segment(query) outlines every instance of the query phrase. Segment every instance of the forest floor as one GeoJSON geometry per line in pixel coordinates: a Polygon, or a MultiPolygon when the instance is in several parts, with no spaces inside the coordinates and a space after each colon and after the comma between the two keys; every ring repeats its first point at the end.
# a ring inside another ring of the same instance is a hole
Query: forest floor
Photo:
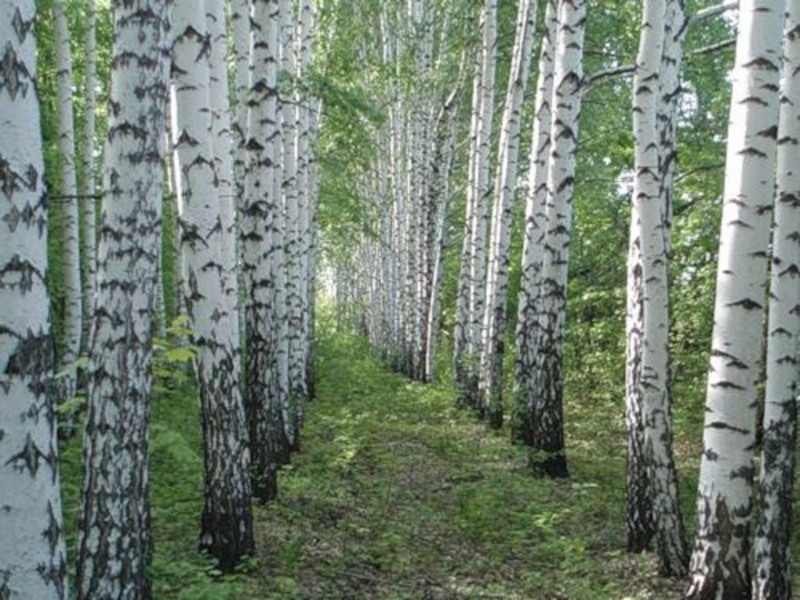
{"type": "Polygon", "coordinates": [[[566,599],[679,598],[685,584],[657,578],[654,557],[629,557],[625,552],[624,455],[603,446],[609,439],[601,433],[571,449],[571,478],[563,481],[536,480],[529,475],[525,450],[510,444],[507,430],[493,434],[471,414],[455,409],[452,385],[425,386],[391,373],[369,356],[369,348],[360,340],[324,340],[319,347],[317,398],[311,405],[304,428],[305,447],[282,477],[279,501],[257,511],[258,565],[251,598],[447,600],[479,598],[513,599],[566,599]]]}
{"type": "MultiPolygon", "coordinates": [[[[154,552],[153,576],[156,599],[320,599],[452,600],[473,598],[553,600],[679,599],[685,583],[659,578],[653,555],[631,556],[625,552],[625,444],[617,417],[576,405],[567,406],[567,418],[575,417],[567,432],[571,477],[561,481],[535,479],[528,473],[525,449],[510,445],[508,431],[491,432],[471,414],[455,409],[453,386],[416,384],[389,372],[372,357],[362,340],[322,334],[317,353],[317,398],[310,404],[303,432],[303,449],[281,474],[279,500],[255,509],[258,552],[237,574],[222,577],[197,550],[196,534],[202,502],[202,461],[195,399],[187,383],[161,390],[153,405],[152,458],[154,552]]],[[[77,514],[80,444],[72,442],[64,452],[65,503],[71,527],[77,514]]],[[[695,490],[696,463],[682,471],[684,506],[695,490]]]]}

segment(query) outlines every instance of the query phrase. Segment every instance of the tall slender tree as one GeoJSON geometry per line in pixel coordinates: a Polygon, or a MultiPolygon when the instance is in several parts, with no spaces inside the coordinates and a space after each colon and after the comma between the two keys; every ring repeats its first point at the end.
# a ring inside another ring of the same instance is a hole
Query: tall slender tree
{"type": "Polygon", "coordinates": [[[68,397],[74,395],[76,380],[74,364],[79,355],[82,330],[82,319],[83,305],[81,284],[79,218],[73,104],[73,74],[69,32],[65,0],[56,0],[53,7],[55,25],[56,53],[58,64],[57,80],[58,100],[58,146],[60,162],[60,190],[63,201],[64,244],[62,253],[64,265],[64,350],[59,362],[62,369],[66,370],[64,394],[68,397]]]}
{"type": "Polygon", "coordinates": [[[205,0],[178,0],[174,6],[172,23],[174,38],[172,69],[174,96],[173,140],[177,162],[175,169],[180,172],[178,195],[184,297],[197,356],[194,362],[199,387],[205,468],[204,510],[201,521],[200,546],[215,557],[223,570],[230,570],[244,557],[254,551],[251,510],[250,461],[244,410],[239,382],[238,327],[235,294],[229,293],[229,282],[234,271],[232,243],[232,221],[220,197],[220,179],[216,170],[214,126],[210,91],[211,59],[215,42],[208,33],[205,0]]]}
{"type": "Polygon", "coordinates": [[[533,470],[554,477],[567,476],[567,470],[563,431],[563,362],[569,247],[572,222],[572,205],[583,78],[583,53],[587,3],[583,0],[560,0],[558,12],[558,32],[555,52],[553,110],[551,125],[552,140],[548,164],[547,195],[544,224],[545,250],[542,262],[540,302],[537,311],[538,322],[535,349],[536,363],[532,379],[533,395],[535,399],[531,454],[533,470]]]}
{"type": "Polygon", "coordinates": [[[551,141],[551,130],[554,54],[554,46],[557,30],[557,0],[547,0],[540,52],[531,145],[527,196],[526,200],[520,288],[516,329],[516,359],[514,369],[514,396],[511,422],[513,439],[522,441],[529,446],[532,442],[533,401],[530,376],[535,366],[535,331],[538,321],[536,313],[538,296],[541,284],[540,278],[543,252],[543,224],[547,192],[547,172],[551,141]]]}
{"type": "Polygon", "coordinates": [[[527,85],[536,18],[536,2],[522,0],[519,5],[509,81],[502,118],[494,196],[486,287],[486,299],[483,327],[479,377],[480,403],[490,426],[498,428],[502,425],[503,413],[501,392],[503,354],[511,229],[512,202],[516,185],[522,103],[527,85]]]}
{"type": "MultiPolygon", "coordinates": [[[[224,262],[227,271],[226,275],[225,291],[234,313],[238,312],[238,283],[236,229],[236,219],[237,211],[233,164],[233,132],[229,94],[228,59],[228,39],[224,0],[205,0],[206,13],[211,47],[209,62],[210,85],[209,89],[215,171],[218,181],[218,196],[220,200],[220,220],[225,233],[221,237],[222,241],[224,262]]],[[[240,347],[240,328],[238,323],[231,331],[233,347],[239,352],[240,347]]]]}
{"type": "Polygon", "coordinates": [[[757,600],[788,600],[793,597],[790,552],[790,538],[792,530],[792,508],[797,430],[798,362],[798,342],[800,338],[800,211],[800,68],[800,1],[789,0],[785,30],[784,53],[777,154],[777,191],[772,238],[772,262],[768,324],[766,381],[758,515],[755,534],[755,576],[753,598],[757,600]]]}
{"type": "Polygon", "coordinates": [[[247,134],[248,166],[241,218],[241,237],[244,277],[246,284],[245,305],[246,399],[249,424],[254,496],[263,502],[273,499],[277,493],[277,472],[279,467],[287,462],[289,449],[284,424],[288,378],[287,345],[284,328],[283,267],[281,232],[280,173],[278,160],[280,149],[280,125],[278,119],[278,97],[277,80],[279,59],[280,6],[277,0],[259,0],[254,4],[251,73],[249,130],[247,134]]]}
{"type": "Polygon", "coordinates": [[[460,403],[478,409],[478,373],[486,292],[486,275],[489,211],[491,200],[490,172],[491,136],[494,113],[495,83],[497,44],[497,0],[485,0],[481,16],[482,41],[478,59],[477,70],[473,84],[472,115],[467,195],[467,213],[465,223],[464,249],[462,253],[454,337],[455,373],[461,396],[460,403]]]}
{"type": "Polygon", "coordinates": [[[0,5],[0,114],[4,115],[0,123],[0,306],[0,406],[0,524],[3,540],[0,544],[0,598],[62,599],[67,597],[65,554],[57,453],[54,384],[55,359],[46,281],[47,267],[47,217],[44,182],[44,160],[40,124],[39,104],[36,93],[36,41],[33,28],[36,12],[33,0],[17,0],[0,5]]]}
{"type": "Polygon", "coordinates": [[[686,597],[693,600],[712,598],[745,598],[751,595],[750,549],[757,397],[761,367],[763,322],[766,293],[769,238],[775,178],[779,78],[781,65],[784,6],[764,0],[741,0],[729,125],[712,344],[706,403],[704,441],[698,496],[698,532],[690,567],[691,581],[686,597]]]}
{"type": "Polygon", "coordinates": [[[145,599],[151,597],[151,584],[147,573],[151,559],[148,451],[149,403],[152,385],[152,323],[160,239],[162,170],[171,39],[169,31],[169,0],[142,0],[134,4],[123,0],[114,0],[115,41],[112,58],[111,99],[105,157],[105,191],[98,250],[98,287],[90,352],[89,399],[83,450],[84,471],[78,546],[77,598],[114,598],[145,599]]]}
{"type": "Polygon", "coordinates": [[[95,0],[87,0],[85,7],[86,31],[84,42],[85,46],[84,117],[84,125],[82,139],[82,152],[80,185],[82,228],[83,277],[82,282],[83,296],[83,350],[88,346],[91,326],[91,312],[96,290],[96,240],[97,236],[96,215],[97,172],[96,167],[96,139],[97,75],[97,13],[95,0]]]}
{"type": "Polygon", "coordinates": [[[302,278],[302,269],[301,208],[302,196],[299,186],[300,169],[298,151],[300,132],[297,80],[298,59],[297,30],[294,3],[288,0],[281,0],[281,71],[284,75],[285,82],[280,92],[280,105],[282,144],[281,164],[283,200],[285,217],[284,246],[289,354],[289,388],[288,392],[289,416],[286,425],[290,442],[295,450],[299,445],[299,428],[305,408],[306,395],[304,370],[305,366],[303,327],[303,302],[304,284],[302,278]]]}
{"type": "MultiPolygon", "coordinates": [[[[641,335],[640,345],[632,349],[642,354],[628,358],[628,368],[640,371],[628,377],[628,403],[639,405],[628,409],[630,435],[640,437],[635,444],[629,442],[629,449],[640,448],[644,455],[629,455],[629,477],[634,492],[647,494],[643,510],[633,510],[629,515],[629,542],[642,542],[648,533],[656,536],[663,574],[675,576],[686,575],[688,552],[678,497],[677,477],[671,447],[671,409],[668,361],[669,337],[666,204],[662,179],[662,157],[660,151],[658,113],[660,95],[660,68],[664,51],[667,4],[664,0],[648,0],[644,3],[640,43],[633,83],[633,108],[635,168],[631,226],[631,257],[629,290],[635,294],[635,300],[629,302],[633,312],[628,317],[629,327],[641,335]],[[652,524],[641,524],[635,517],[653,520],[652,524]],[[631,476],[631,472],[640,475],[645,472],[644,482],[631,476]]],[[[629,494],[629,508],[634,504],[629,494]]]]}

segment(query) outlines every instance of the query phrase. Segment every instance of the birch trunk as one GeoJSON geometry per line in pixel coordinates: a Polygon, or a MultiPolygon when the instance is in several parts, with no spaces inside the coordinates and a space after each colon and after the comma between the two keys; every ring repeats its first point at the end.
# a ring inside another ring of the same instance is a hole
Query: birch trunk
{"type": "Polygon", "coordinates": [[[800,68],[800,0],[788,0],[787,13],[777,152],[777,190],[772,241],[772,262],[767,349],[767,377],[764,409],[759,501],[760,507],[755,536],[755,576],[753,599],[758,600],[788,600],[793,597],[791,560],[789,547],[793,521],[792,506],[797,428],[798,360],[798,343],[800,336],[800,221],[800,68]]]}
{"type": "Polygon", "coordinates": [[[464,402],[478,410],[480,406],[478,390],[479,368],[483,337],[483,322],[485,314],[489,208],[491,204],[490,164],[491,138],[494,110],[497,32],[497,0],[486,0],[484,11],[484,22],[482,60],[481,101],[474,171],[476,177],[472,201],[475,207],[471,224],[469,322],[466,363],[468,371],[466,377],[467,392],[464,402]]]}
{"type": "Polygon", "coordinates": [[[65,398],[71,398],[76,392],[76,377],[74,364],[79,355],[82,331],[82,315],[83,303],[81,286],[79,214],[75,148],[75,134],[72,95],[73,82],[72,63],[65,0],[56,0],[53,7],[56,40],[58,107],[58,148],[60,160],[60,179],[64,224],[64,244],[63,248],[65,308],[64,313],[64,351],[59,361],[60,366],[67,374],[63,381],[65,398]]]}
{"type": "MultiPolygon", "coordinates": [[[[209,59],[210,84],[209,89],[215,173],[218,181],[218,195],[220,203],[220,216],[223,232],[221,236],[223,263],[226,269],[225,278],[225,293],[229,304],[228,309],[235,314],[239,315],[239,291],[238,262],[236,236],[237,207],[233,165],[233,132],[229,94],[227,35],[224,0],[205,0],[208,32],[211,42],[211,53],[209,59]]],[[[237,323],[231,329],[233,347],[239,352],[241,341],[240,323],[237,316],[237,323]]]]}
{"type": "Polygon", "coordinates": [[[47,237],[43,147],[41,138],[39,105],[36,95],[36,41],[33,28],[36,10],[33,0],[18,0],[0,5],[0,39],[4,40],[0,71],[0,176],[0,307],[0,436],[0,530],[4,533],[0,549],[0,597],[12,599],[35,598],[45,600],[66,598],[66,562],[58,469],[54,385],[55,358],[46,282],[47,260],[47,237]]]}
{"type": "Polygon", "coordinates": [[[233,269],[232,246],[229,241],[232,223],[224,218],[220,200],[220,183],[225,178],[218,176],[215,167],[215,131],[210,92],[211,64],[215,42],[207,30],[206,8],[203,0],[177,0],[172,25],[175,36],[172,67],[175,98],[174,141],[181,184],[178,190],[179,221],[184,278],[183,291],[194,345],[197,349],[195,363],[200,399],[205,471],[204,507],[201,523],[200,547],[216,559],[221,570],[230,572],[244,556],[252,554],[254,547],[250,502],[249,457],[244,409],[239,385],[238,326],[235,298],[227,288],[233,269]]]}
{"type": "Polygon", "coordinates": [[[480,117],[482,78],[482,47],[476,52],[475,71],[473,76],[467,174],[467,187],[465,216],[459,276],[457,286],[454,330],[453,335],[453,359],[455,383],[459,393],[457,404],[462,407],[466,407],[466,393],[468,384],[466,358],[470,328],[469,324],[470,276],[472,265],[472,228],[477,208],[475,190],[476,178],[475,161],[478,151],[478,138],[480,117]]]}
{"type": "Polygon", "coordinates": [[[300,198],[298,183],[298,99],[296,87],[297,57],[295,26],[295,10],[291,0],[281,0],[281,70],[288,80],[280,96],[281,128],[283,146],[281,163],[283,180],[282,186],[285,216],[284,253],[286,265],[286,298],[288,329],[289,388],[288,393],[289,419],[285,424],[292,449],[299,449],[299,429],[304,413],[306,396],[304,371],[305,361],[303,350],[303,309],[301,296],[303,292],[301,247],[300,198]]]}
{"type": "Polygon", "coordinates": [[[298,29],[299,45],[298,67],[297,71],[298,85],[303,86],[302,93],[297,93],[298,139],[297,143],[298,167],[297,179],[299,222],[299,253],[300,286],[298,293],[302,314],[298,344],[298,359],[302,364],[298,365],[298,369],[302,375],[305,400],[309,398],[309,362],[311,340],[310,335],[311,321],[313,317],[311,291],[311,263],[310,256],[313,250],[312,216],[314,200],[311,186],[312,152],[313,145],[311,115],[312,100],[307,83],[312,64],[313,40],[315,21],[314,9],[311,0],[302,0],[300,7],[300,21],[298,29]]]}
{"type": "Polygon", "coordinates": [[[764,307],[766,294],[769,236],[773,203],[778,107],[778,89],[782,53],[781,44],[784,7],[764,0],[741,0],[726,160],[725,183],[711,357],[706,402],[704,448],[701,464],[698,499],[699,526],[690,568],[691,582],[686,598],[693,599],[750,597],[749,534],[751,526],[757,391],[761,366],[764,307]]]}
{"type": "Polygon", "coordinates": [[[242,212],[241,237],[246,293],[245,298],[247,377],[246,385],[254,495],[264,503],[277,495],[277,469],[288,461],[288,442],[284,429],[286,386],[288,382],[284,332],[281,328],[283,299],[282,246],[278,237],[281,225],[280,174],[276,160],[280,151],[277,79],[279,52],[280,7],[277,0],[259,0],[254,5],[254,28],[252,49],[249,128],[246,146],[248,153],[246,186],[242,212]]]}
{"type": "Polygon", "coordinates": [[[500,429],[503,419],[502,396],[502,370],[509,260],[512,204],[516,184],[522,102],[527,84],[532,44],[535,30],[536,2],[522,0],[519,5],[511,69],[502,122],[491,229],[489,256],[486,286],[486,300],[483,337],[480,360],[479,384],[481,406],[491,427],[500,429]]]}
{"type": "Polygon", "coordinates": [[[96,163],[95,154],[97,145],[95,140],[96,130],[97,47],[96,34],[97,14],[95,0],[87,0],[85,11],[86,25],[85,50],[85,64],[86,72],[84,86],[84,114],[83,147],[80,195],[82,196],[83,284],[83,334],[82,349],[87,349],[90,338],[92,309],[96,292],[96,240],[97,236],[96,219],[96,163]]]}
{"type": "Polygon", "coordinates": [[[536,365],[533,382],[535,403],[533,411],[535,415],[531,460],[534,471],[553,477],[563,477],[567,475],[563,433],[563,350],[570,235],[572,222],[572,204],[583,76],[582,60],[586,13],[585,0],[561,0],[559,7],[558,34],[555,53],[553,111],[551,126],[552,143],[548,167],[544,254],[542,265],[541,303],[537,311],[538,319],[536,350],[536,365]]]}
{"type": "Polygon", "coordinates": [[[432,163],[431,203],[435,208],[431,255],[431,270],[430,295],[428,304],[425,347],[424,381],[433,382],[436,376],[436,354],[441,313],[442,259],[445,244],[446,226],[450,192],[450,179],[456,142],[458,114],[460,106],[461,81],[446,102],[438,121],[436,150],[432,163]]]}
{"type": "Polygon", "coordinates": [[[110,120],[105,152],[105,197],[98,249],[98,294],[94,312],[87,422],[83,450],[84,472],[78,546],[78,598],[151,598],[151,588],[147,572],[151,559],[150,519],[148,493],[148,430],[152,356],[152,325],[160,236],[162,172],[170,48],[169,1],[143,0],[134,5],[122,0],[116,0],[110,120]]]}
{"type": "Polygon", "coordinates": [[[629,289],[639,283],[641,290],[633,290],[642,308],[634,304],[631,322],[641,333],[640,357],[629,357],[628,364],[641,369],[632,379],[641,389],[633,391],[629,403],[641,403],[637,410],[629,410],[627,414],[636,413],[643,420],[628,427],[637,434],[641,431],[644,454],[629,456],[629,461],[641,461],[635,472],[645,471],[648,497],[644,508],[651,508],[652,532],[657,538],[662,574],[670,576],[685,576],[688,560],[688,553],[677,491],[677,479],[671,445],[671,406],[668,377],[669,341],[668,282],[666,236],[666,202],[663,194],[658,117],[660,90],[660,67],[664,49],[666,6],[665,0],[647,0],[644,6],[641,38],[633,84],[634,96],[635,172],[631,234],[632,256],[639,254],[641,277],[639,281],[633,268],[634,282],[629,289]]]}
{"type": "Polygon", "coordinates": [[[512,439],[522,441],[527,445],[532,444],[533,404],[531,377],[535,364],[535,335],[537,323],[536,309],[541,282],[541,265],[544,252],[543,241],[543,226],[547,192],[547,172],[551,141],[552,98],[553,92],[554,44],[557,32],[557,11],[556,0],[548,0],[545,13],[545,24],[541,46],[531,143],[528,191],[526,202],[520,289],[516,330],[516,359],[514,369],[514,395],[512,421],[512,439]]]}
{"type": "MultiPolygon", "coordinates": [[[[237,263],[237,284],[243,299],[248,296],[248,280],[244,273],[244,251],[241,237],[238,230],[241,229],[246,192],[247,164],[249,153],[246,147],[249,126],[248,119],[250,113],[248,102],[250,88],[252,29],[252,3],[248,0],[229,0],[231,49],[233,53],[232,61],[234,66],[232,89],[231,140],[233,156],[233,177],[234,209],[236,213],[237,235],[234,240],[237,263]]],[[[246,311],[240,306],[239,315],[240,336],[244,337],[246,329],[246,311]]],[[[244,349],[243,341],[240,346],[244,349]]]]}

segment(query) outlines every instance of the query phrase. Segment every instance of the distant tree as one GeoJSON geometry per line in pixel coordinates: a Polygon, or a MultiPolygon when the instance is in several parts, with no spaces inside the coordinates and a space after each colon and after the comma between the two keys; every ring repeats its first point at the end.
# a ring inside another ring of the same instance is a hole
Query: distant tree
{"type": "Polygon", "coordinates": [[[282,178],[283,208],[285,216],[284,247],[288,341],[289,386],[288,391],[288,418],[285,424],[287,435],[293,449],[299,448],[299,431],[305,409],[307,391],[306,387],[303,325],[304,315],[303,299],[305,286],[302,275],[302,262],[303,246],[301,218],[303,196],[299,188],[300,158],[298,154],[300,137],[300,111],[297,85],[298,59],[296,12],[292,0],[280,0],[281,18],[281,71],[286,81],[279,90],[282,150],[280,162],[282,178]]]}
{"type": "Polygon", "coordinates": [[[162,182],[170,44],[168,0],[142,0],[134,4],[123,0],[114,0],[115,42],[112,57],[111,96],[105,154],[105,195],[99,232],[97,296],[94,312],[94,330],[90,349],[89,398],[83,449],[84,471],[78,541],[77,595],[79,599],[108,598],[148,599],[152,595],[148,571],[152,556],[150,532],[148,446],[149,407],[152,385],[152,330],[160,238],[162,182]]]}
{"type": "Polygon", "coordinates": [[[784,6],[762,0],[741,0],[729,125],[712,344],[705,413],[704,448],[701,464],[698,498],[699,527],[690,567],[692,581],[685,597],[692,600],[712,598],[747,598],[751,596],[750,543],[753,509],[754,450],[756,439],[756,410],[763,349],[763,324],[766,295],[769,241],[774,187],[784,6]]]}
{"type": "Polygon", "coordinates": [[[62,250],[64,273],[65,308],[64,317],[64,351],[59,361],[61,369],[65,370],[64,385],[66,398],[75,394],[76,379],[74,363],[79,357],[82,331],[83,307],[81,283],[79,218],[73,104],[73,91],[74,85],[66,0],[54,0],[53,9],[58,67],[57,76],[58,106],[58,146],[60,162],[60,190],[64,212],[64,244],[62,250]]]}
{"type": "Polygon", "coordinates": [[[97,236],[96,217],[96,199],[97,187],[96,156],[96,142],[97,74],[97,13],[95,0],[86,0],[85,10],[86,32],[84,41],[85,49],[84,112],[84,125],[82,139],[82,153],[80,187],[79,191],[82,203],[83,301],[83,333],[84,345],[88,347],[92,306],[96,291],[96,240],[97,236]]]}
{"type": "Polygon", "coordinates": [[[495,81],[497,46],[497,0],[485,0],[481,14],[481,44],[476,60],[476,71],[474,75],[469,147],[467,194],[464,237],[457,294],[454,333],[454,361],[456,381],[460,396],[459,403],[478,409],[478,368],[480,356],[482,323],[485,313],[489,209],[491,201],[490,164],[492,124],[494,115],[495,81]]]}
{"type": "Polygon", "coordinates": [[[36,11],[33,0],[17,0],[0,5],[0,37],[3,41],[0,75],[0,201],[0,375],[0,529],[0,598],[62,599],[67,597],[65,553],[57,451],[54,385],[54,347],[49,315],[47,283],[47,216],[43,175],[44,163],[39,106],[36,91],[36,41],[33,28],[36,11]]]}

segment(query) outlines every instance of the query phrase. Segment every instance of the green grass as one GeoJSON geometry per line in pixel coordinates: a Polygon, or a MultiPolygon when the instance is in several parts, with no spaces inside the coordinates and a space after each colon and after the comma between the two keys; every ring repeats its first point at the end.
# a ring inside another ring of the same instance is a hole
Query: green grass
{"type": "MultiPolygon", "coordinates": [[[[317,398],[309,407],[303,432],[304,448],[281,474],[279,500],[256,508],[257,555],[234,577],[220,577],[197,549],[196,537],[202,502],[202,461],[197,409],[193,388],[185,383],[159,392],[153,407],[152,448],[153,522],[156,554],[153,569],[156,598],[217,599],[469,599],[473,598],[593,600],[635,598],[679,599],[685,583],[658,578],[655,557],[625,554],[625,449],[621,402],[598,389],[581,395],[568,389],[565,409],[571,478],[561,482],[530,477],[525,451],[508,443],[508,431],[490,432],[469,413],[456,410],[450,385],[422,386],[390,373],[372,358],[364,341],[322,331],[317,350],[317,398]]],[[[694,528],[693,506],[699,450],[698,418],[679,412],[676,444],[686,522],[694,528]]],[[[74,441],[64,454],[66,507],[72,520],[76,514],[78,458],[74,441]]]]}
{"type": "Polygon", "coordinates": [[[509,445],[507,432],[490,433],[469,414],[454,409],[453,393],[449,385],[423,386],[389,373],[369,357],[369,349],[360,340],[326,338],[319,344],[318,397],[310,408],[304,430],[305,446],[289,470],[282,474],[279,501],[258,509],[259,564],[247,598],[382,598],[387,599],[554,598],[587,599],[637,597],[679,598],[683,584],[658,579],[653,556],[630,558],[624,552],[624,445],[617,439],[609,449],[608,436],[597,433],[571,445],[572,477],[566,481],[535,480],[528,474],[525,450],[509,445]]]}
{"type": "MultiPolygon", "coordinates": [[[[192,385],[183,381],[167,391],[159,385],[152,406],[150,445],[151,499],[152,532],[154,541],[154,558],[151,572],[155,599],[216,600],[235,600],[248,598],[241,574],[224,577],[218,576],[212,561],[198,551],[199,522],[203,504],[203,472],[201,436],[197,403],[192,385]]],[[[79,514],[81,441],[79,435],[63,447],[61,452],[62,482],[69,559],[71,563],[70,577],[74,577],[77,520],[79,514]]]]}

